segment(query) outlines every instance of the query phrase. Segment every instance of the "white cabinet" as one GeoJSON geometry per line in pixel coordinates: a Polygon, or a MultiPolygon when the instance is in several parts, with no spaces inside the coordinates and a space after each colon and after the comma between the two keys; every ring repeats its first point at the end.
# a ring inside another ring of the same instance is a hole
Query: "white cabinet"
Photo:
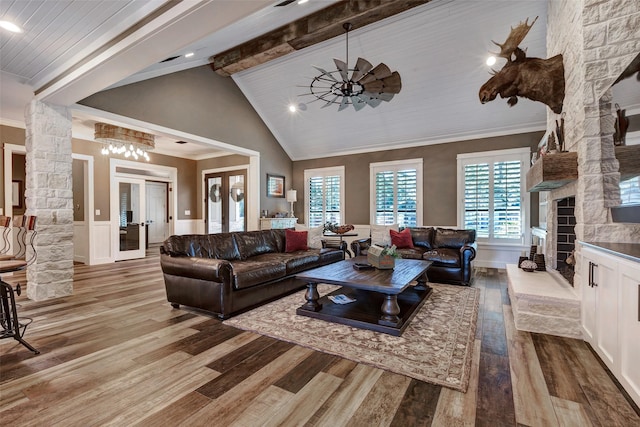
{"type": "Polygon", "coordinates": [[[637,364],[640,359],[640,264],[584,245],[581,250],[582,261],[580,266],[581,288],[581,322],[585,340],[589,343],[636,403],[640,405],[640,369],[637,364]]]}
{"type": "Polygon", "coordinates": [[[618,261],[615,257],[587,248],[583,248],[583,266],[582,277],[587,277],[587,286],[583,286],[582,290],[584,309],[582,310],[583,328],[588,337],[590,343],[608,367],[612,369],[616,359],[618,350],[618,334],[616,329],[618,308],[618,290],[616,272],[616,266],[618,261]]]}
{"type": "Polygon", "coordinates": [[[640,265],[625,261],[621,261],[619,270],[620,282],[620,302],[619,325],[620,355],[620,372],[619,381],[639,405],[640,403],[640,287],[640,265]]]}
{"type": "Polygon", "coordinates": [[[262,230],[273,229],[277,229],[294,228],[297,222],[297,218],[260,218],[260,229],[262,230]]]}

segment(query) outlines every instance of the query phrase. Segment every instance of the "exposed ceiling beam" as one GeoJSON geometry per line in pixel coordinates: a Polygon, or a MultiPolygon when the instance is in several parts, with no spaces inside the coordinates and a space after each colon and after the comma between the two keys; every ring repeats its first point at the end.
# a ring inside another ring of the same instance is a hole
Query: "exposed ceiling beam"
{"type": "Polygon", "coordinates": [[[345,0],[331,5],[312,14],[291,23],[278,28],[259,37],[220,53],[211,58],[211,65],[214,71],[223,76],[228,76],[272,60],[343,34],[344,30],[342,26],[347,21],[352,23],[354,28],[359,28],[429,2],[429,0],[345,0]]]}

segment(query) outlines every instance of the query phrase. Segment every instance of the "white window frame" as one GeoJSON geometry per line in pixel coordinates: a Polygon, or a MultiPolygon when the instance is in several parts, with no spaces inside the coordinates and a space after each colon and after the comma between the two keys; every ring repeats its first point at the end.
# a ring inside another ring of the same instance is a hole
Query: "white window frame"
{"type": "MultiPolygon", "coordinates": [[[[521,236],[517,239],[508,239],[491,237],[477,237],[477,241],[488,244],[505,245],[523,245],[526,241],[528,226],[530,219],[530,198],[526,188],[526,174],[530,167],[530,148],[514,148],[516,149],[495,150],[482,152],[459,154],[457,157],[457,192],[458,228],[464,227],[464,196],[465,192],[464,185],[465,178],[464,173],[464,166],[482,163],[488,163],[492,165],[497,162],[512,161],[521,161],[521,173],[520,188],[522,213],[521,230],[521,236]]],[[[493,190],[492,188],[490,199],[490,205],[493,205],[493,190]]],[[[490,166],[490,176],[493,177],[493,166],[490,166]]],[[[490,228],[492,231],[492,224],[490,228]]]]}
{"type": "MultiPolygon", "coordinates": [[[[380,172],[389,171],[395,172],[412,168],[416,168],[416,192],[417,196],[416,205],[416,225],[421,226],[423,222],[423,200],[424,196],[423,189],[423,158],[410,159],[394,161],[370,163],[370,224],[375,224],[376,216],[376,173],[380,172]]],[[[397,212],[394,212],[395,218],[397,222],[397,212]]]]}
{"type": "Polygon", "coordinates": [[[339,175],[340,177],[340,225],[345,223],[345,166],[338,166],[336,167],[332,167],[309,169],[304,169],[304,192],[305,214],[305,225],[309,227],[310,209],[310,205],[309,182],[312,177],[323,177],[339,175]]]}

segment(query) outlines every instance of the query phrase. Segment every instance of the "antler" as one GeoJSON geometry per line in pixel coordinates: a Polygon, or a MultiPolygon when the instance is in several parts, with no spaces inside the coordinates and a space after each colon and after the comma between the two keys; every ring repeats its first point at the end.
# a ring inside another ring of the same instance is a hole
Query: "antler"
{"type": "Polygon", "coordinates": [[[492,42],[501,48],[501,52],[494,55],[507,59],[507,60],[511,61],[511,55],[517,50],[519,45],[526,36],[531,28],[537,20],[538,16],[536,17],[529,26],[528,23],[528,17],[525,22],[521,22],[518,26],[514,28],[512,26],[510,34],[507,39],[503,44],[498,43],[492,40],[492,42]]]}

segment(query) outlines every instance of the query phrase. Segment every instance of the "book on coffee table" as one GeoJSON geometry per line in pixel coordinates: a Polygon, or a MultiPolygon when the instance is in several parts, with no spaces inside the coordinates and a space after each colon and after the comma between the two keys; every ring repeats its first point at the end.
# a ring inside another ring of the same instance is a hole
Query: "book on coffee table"
{"type": "Polygon", "coordinates": [[[351,303],[356,301],[356,299],[351,298],[343,294],[339,294],[337,295],[329,295],[328,298],[333,302],[337,304],[346,304],[351,303]]]}

